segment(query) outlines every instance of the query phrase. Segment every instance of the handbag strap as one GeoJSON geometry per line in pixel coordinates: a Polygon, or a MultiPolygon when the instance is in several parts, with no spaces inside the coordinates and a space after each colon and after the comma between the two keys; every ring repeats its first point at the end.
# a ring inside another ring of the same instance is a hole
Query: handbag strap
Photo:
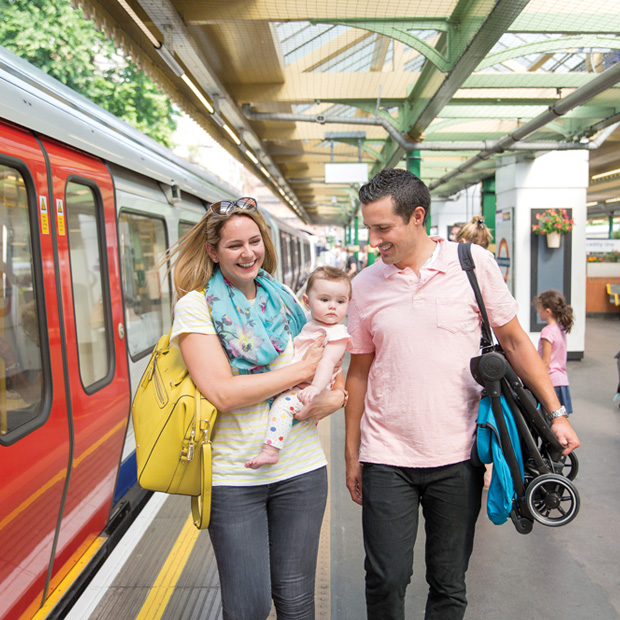
{"type": "Polygon", "coordinates": [[[471,251],[471,242],[467,243],[458,243],[458,255],[461,267],[466,273],[473,290],[482,317],[481,326],[481,348],[493,347],[493,336],[486,310],[475,272],[475,265],[471,251]]]}

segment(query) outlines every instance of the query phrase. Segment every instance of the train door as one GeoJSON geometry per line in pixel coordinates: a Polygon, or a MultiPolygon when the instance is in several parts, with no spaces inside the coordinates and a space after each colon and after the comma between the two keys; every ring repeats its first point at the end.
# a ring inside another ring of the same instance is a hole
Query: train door
{"type": "Polygon", "coordinates": [[[39,144],[30,133],[0,121],[0,480],[0,619],[11,619],[33,614],[41,604],[54,547],[55,533],[63,498],[70,454],[70,434],[67,416],[56,281],[48,176],[44,157],[39,144]]]}
{"type": "Polygon", "coordinates": [[[108,520],[130,408],[130,401],[113,186],[109,172],[100,161],[52,142],[43,140],[53,178],[53,185],[50,205],[57,232],[57,259],[62,300],[64,337],[72,442],[71,467],[57,539],[50,589],[54,588],[83,552],[103,530],[108,520]]]}

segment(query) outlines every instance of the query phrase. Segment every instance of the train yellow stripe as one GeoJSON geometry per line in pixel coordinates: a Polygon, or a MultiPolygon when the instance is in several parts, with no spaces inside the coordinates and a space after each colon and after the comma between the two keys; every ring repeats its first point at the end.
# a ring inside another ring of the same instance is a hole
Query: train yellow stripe
{"type": "Polygon", "coordinates": [[[135,620],[159,620],[163,614],[180,576],[200,533],[193,524],[193,519],[190,515],[174,545],[172,550],[155,581],[145,602],[135,620]]]}
{"type": "Polygon", "coordinates": [[[104,536],[99,536],[93,542],[81,556],[74,566],[47,599],[43,605],[32,618],[32,620],[43,620],[52,610],[57,603],[66,593],[69,588],[84,570],[86,566],[108,538],[104,536]]]}

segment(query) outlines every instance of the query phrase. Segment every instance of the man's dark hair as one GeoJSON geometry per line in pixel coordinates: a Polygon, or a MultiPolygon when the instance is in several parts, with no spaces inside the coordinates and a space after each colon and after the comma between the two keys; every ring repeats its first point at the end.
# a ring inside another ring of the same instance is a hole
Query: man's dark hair
{"type": "Polygon", "coordinates": [[[394,208],[395,214],[400,216],[407,225],[416,207],[421,206],[425,209],[424,222],[428,214],[431,198],[427,186],[414,174],[404,169],[391,168],[382,170],[370,181],[361,187],[359,191],[359,198],[362,205],[377,201],[387,196],[391,196],[394,202],[394,208]]]}

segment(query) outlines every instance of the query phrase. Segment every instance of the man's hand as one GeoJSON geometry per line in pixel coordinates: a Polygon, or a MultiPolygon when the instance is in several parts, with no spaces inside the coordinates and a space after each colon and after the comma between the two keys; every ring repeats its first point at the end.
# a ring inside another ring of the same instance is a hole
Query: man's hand
{"type": "Polygon", "coordinates": [[[347,461],[346,468],[346,485],[350,493],[352,500],[357,504],[362,505],[362,466],[359,461],[351,462],[347,461]]]}
{"type": "Polygon", "coordinates": [[[561,453],[564,455],[568,455],[581,444],[576,433],[570,424],[567,417],[563,416],[554,419],[551,425],[551,429],[557,438],[561,445],[565,447],[565,450],[561,453]]]}

